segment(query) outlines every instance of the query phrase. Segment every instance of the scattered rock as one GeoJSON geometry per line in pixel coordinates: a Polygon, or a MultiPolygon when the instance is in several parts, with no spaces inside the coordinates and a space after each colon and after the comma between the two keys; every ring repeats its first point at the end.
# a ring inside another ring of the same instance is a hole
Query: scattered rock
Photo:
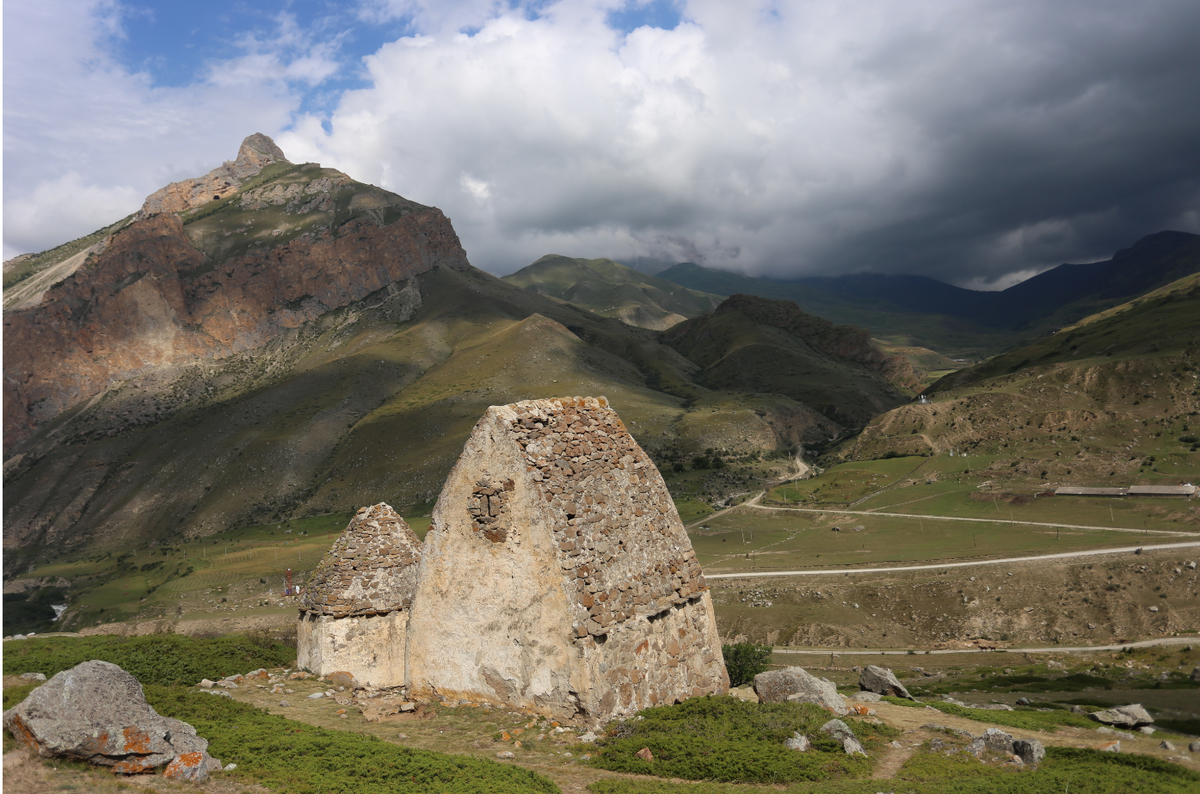
{"type": "Polygon", "coordinates": [[[989,750],[1010,755],[1014,754],[1014,740],[1011,735],[997,728],[988,728],[980,738],[982,739],[989,750]]]}
{"type": "Polygon", "coordinates": [[[60,756],[112,767],[114,771],[124,774],[142,773],[173,764],[166,774],[188,780],[204,780],[208,774],[207,740],[199,737],[191,726],[181,721],[160,716],[146,701],[140,682],[116,665],[92,659],[58,674],[29,694],[25,701],[4,713],[4,727],[42,757],[60,756]]]}
{"type": "Polygon", "coordinates": [[[1102,745],[1096,749],[1106,752],[1120,753],[1120,740],[1107,743],[1102,745]]]}
{"type": "Polygon", "coordinates": [[[881,701],[882,697],[880,694],[874,692],[860,691],[861,692],[854,693],[848,696],[850,699],[862,702],[877,702],[881,701]]]}
{"type": "Polygon", "coordinates": [[[754,677],[754,689],[761,702],[768,703],[796,702],[805,703],[812,703],[823,707],[838,715],[845,715],[850,713],[832,681],[815,677],[801,667],[790,667],[762,673],[754,677]]]}
{"type": "Polygon", "coordinates": [[[889,695],[916,700],[898,680],[890,670],[874,665],[867,665],[860,675],[859,683],[860,689],[884,695],[889,695]]]}
{"type": "Polygon", "coordinates": [[[1045,753],[1045,748],[1039,740],[1035,739],[1020,739],[1013,742],[1013,751],[1022,761],[1025,765],[1035,765],[1040,763],[1044,759],[1045,753]]]}
{"type": "Polygon", "coordinates": [[[1194,741],[1188,744],[1188,749],[1191,752],[1200,752],[1200,741],[1194,741]]]}
{"type": "Polygon", "coordinates": [[[1137,729],[1141,734],[1146,735],[1153,735],[1156,731],[1155,727],[1149,726],[1143,726],[1137,729]]]}
{"type": "Polygon", "coordinates": [[[978,758],[984,753],[987,747],[986,743],[982,737],[977,737],[968,745],[964,748],[962,752],[968,753],[978,758]]]}
{"type": "Polygon", "coordinates": [[[651,762],[654,760],[651,752],[648,747],[644,747],[636,753],[635,752],[635,756],[647,762],[651,762]]]}
{"type": "Polygon", "coordinates": [[[515,757],[513,752],[508,751],[497,752],[496,757],[500,759],[511,759],[515,757]]]}
{"type": "Polygon", "coordinates": [[[593,731],[588,731],[580,737],[580,742],[587,743],[592,743],[596,741],[598,737],[593,731]]]}
{"type": "Polygon", "coordinates": [[[1153,723],[1153,719],[1140,703],[1128,705],[1091,713],[1090,718],[1108,725],[1115,725],[1121,727],[1134,728],[1153,723]]]}
{"type": "Polygon", "coordinates": [[[325,694],[322,692],[316,692],[308,696],[308,699],[313,700],[324,698],[325,694]]]}
{"type": "Polygon", "coordinates": [[[804,752],[810,749],[811,745],[810,741],[806,735],[795,732],[791,737],[784,741],[784,745],[786,748],[800,752],[804,752]]]}
{"type": "Polygon", "coordinates": [[[228,772],[234,771],[238,765],[235,763],[229,763],[223,767],[223,771],[228,772]]]}
{"type": "Polygon", "coordinates": [[[1173,752],[1177,749],[1174,744],[1166,740],[1162,740],[1159,745],[1159,748],[1162,749],[1173,752]]]}
{"type": "Polygon", "coordinates": [[[290,706],[289,702],[286,700],[281,700],[279,703],[279,707],[283,707],[285,708],[290,706]]]}
{"type": "Polygon", "coordinates": [[[208,689],[213,687],[216,683],[206,678],[199,682],[198,686],[208,689]]]}
{"type": "Polygon", "coordinates": [[[45,682],[47,679],[44,673],[37,672],[22,673],[20,677],[25,680],[37,682],[45,682]]]}
{"type": "Polygon", "coordinates": [[[229,692],[222,690],[206,690],[206,693],[214,696],[227,698],[232,700],[232,696],[229,692]]]}
{"type": "Polygon", "coordinates": [[[844,752],[849,755],[858,754],[867,755],[864,748],[848,725],[839,719],[833,719],[822,725],[820,730],[837,740],[842,744],[844,752]]]}
{"type": "Polygon", "coordinates": [[[1070,711],[1075,714],[1082,715],[1087,715],[1088,713],[1084,707],[1080,705],[1073,705],[1070,707],[1070,711]]]}
{"type": "Polygon", "coordinates": [[[1029,706],[1030,702],[1028,698],[1024,697],[1016,699],[1015,704],[1018,706],[1029,706]]]}
{"type": "Polygon", "coordinates": [[[345,671],[339,671],[328,674],[327,678],[334,686],[354,688],[358,683],[353,674],[345,671]]]}

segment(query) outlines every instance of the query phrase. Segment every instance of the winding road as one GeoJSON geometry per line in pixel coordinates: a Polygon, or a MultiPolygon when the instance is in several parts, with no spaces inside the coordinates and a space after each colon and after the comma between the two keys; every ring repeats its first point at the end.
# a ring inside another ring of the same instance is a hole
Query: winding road
{"type": "MultiPolygon", "coordinates": [[[[984,652],[1029,653],[1079,653],[1101,651],[1118,651],[1128,648],[1200,644],[1200,636],[1185,636],[1181,637],[1168,637],[1117,644],[1090,646],[1011,647],[994,649],[955,649],[915,650],[912,655],[938,655],[984,652]]],[[[910,655],[910,650],[882,649],[820,648],[802,649],[775,647],[772,652],[783,654],[798,654],[822,656],[865,655],[910,655]]]]}
{"type": "MultiPolygon", "coordinates": [[[[786,576],[814,576],[859,573],[898,572],[972,567],[1064,559],[1097,555],[1134,553],[1140,550],[1164,550],[1200,547],[1200,540],[1193,541],[1077,551],[1040,555],[982,560],[911,565],[762,572],[758,571],[733,573],[705,574],[708,579],[764,578],[786,576]]],[[[1163,535],[1196,538],[1198,533],[1166,530],[1156,530],[1057,523],[895,513],[888,512],[764,506],[758,503],[765,494],[764,490],[745,502],[713,513],[687,526],[690,530],[740,507],[774,511],[843,515],[885,516],[938,521],[957,521],[1097,531],[1163,535]]]]}

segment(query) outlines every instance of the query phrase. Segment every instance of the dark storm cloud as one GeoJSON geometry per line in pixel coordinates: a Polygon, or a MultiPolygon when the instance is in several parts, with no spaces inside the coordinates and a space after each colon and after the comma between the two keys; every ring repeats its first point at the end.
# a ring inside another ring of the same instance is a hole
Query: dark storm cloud
{"type": "MultiPolygon", "coordinates": [[[[363,89],[343,92],[327,116],[294,112],[279,142],[294,161],[318,161],[447,211],[475,265],[504,274],[551,252],[571,255],[687,259],[755,274],[790,275],[869,271],[918,273],[968,285],[1000,285],[1064,261],[1092,261],[1164,227],[1200,233],[1200,47],[1200,4],[1192,0],[1129,2],[946,0],[683,2],[656,24],[633,27],[629,10],[662,6],[613,0],[509,3],[371,0],[363,5],[365,25],[403,24],[405,35],[362,60],[363,89]]],[[[57,199],[94,190],[144,195],[150,179],[144,150],[108,160],[107,171],[42,162],[40,177],[6,185],[6,221],[41,218],[57,199]],[[114,172],[136,174],[122,183],[106,178],[114,172]]],[[[149,93],[132,84],[118,92],[127,116],[168,119],[193,96],[219,100],[222,82],[210,78],[202,85],[149,93]]],[[[306,82],[285,77],[274,80],[276,107],[305,107],[306,82]]],[[[295,46],[269,63],[282,75],[309,63],[295,46]]],[[[246,76],[256,67],[247,55],[213,74],[246,76]]],[[[311,31],[293,30],[294,40],[331,53],[311,31]]],[[[242,103],[227,124],[245,124],[253,109],[242,103]]],[[[228,82],[230,98],[250,83],[228,82]]],[[[336,66],[318,58],[319,75],[336,66]]]]}

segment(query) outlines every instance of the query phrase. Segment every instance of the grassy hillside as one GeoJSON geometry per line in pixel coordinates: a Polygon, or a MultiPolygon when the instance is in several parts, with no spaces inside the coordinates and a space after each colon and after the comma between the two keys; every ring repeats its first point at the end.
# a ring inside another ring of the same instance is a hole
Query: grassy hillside
{"type": "MultiPolygon", "coordinates": [[[[521,289],[479,271],[434,270],[320,318],[261,350],[217,362],[207,361],[129,381],[53,420],[20,447],[5,471],[6,567],[11,572],[32,564],[203,537],[237,527],[350,511],[385,500],[407,515],[426,513],[474,424],[489,405],[564,395],[606,395],[644,447],[670,471],[711,449],[739,454],[775,452],[838,435],[844,423],[824,417],[805,403],[814,390],[775,382],[764,396],[726,365],[728,379],[712,385],[698,375],[701,367],[648,332],[521,289]]],[[[847,362],[822,358],[820,378],[842,378],[880,399],[897,399],[882,380],[847,362]]],[[[741,483],[715,471],[687,493],[713,502],[741,483]]],[[[782,337],[773,343],[776,354],[804,342],[782,337]]]]}
{"type": "Polygon", "coordinates": [[[839,293],[809,282],[788,282],[757,278],[706,268],[692,263],[682,263],[659,273],[659,277],[693,289],[720,294],[740,293],[795,302],[803,310],[839,324],[850,324],[868,329],[873,336],[889,344],[931,348],[953,358],[977,359],[1012,343],[1012,332],[989,328],[960,317],[908,310],[883,298],[839,293]]]}
{"type": "Polygon", "coordinates": [[[976,457],[974,467],[993,488],[1013,481],[1042,490],[1059,485],[1173,484],[1194,478],[1200,458],[1196,432],[1200,427],[1200,384],[1197,379],[1200,344],[1200,277],[1190,276],[1125,305],[1088,318],[1076,325],[941,379],[928,389],[929,403],[906,405],[875,418],[861,434],[841,450],[842,459],[873,459],[889,455],[966,454],[976,457]]]}
{"type": "Polygon", "coordinates": [[[616,318],[631,325],[658,330],[668,328],[683,319],[709,312],[721,302],[721,296],[691,290],[669,281],[644,274],[608,259],[587,260],[556,255],[548,255],[503,279],[508,282],[528,291],[566,301],[605,317],[616,318]]]}
{"type": "Polygon", "coordinates": [[[909,398],[880,374],[884,356],[871,348],[861,330],[837,325],[801,312],[791,303],[735,295],[715,312],[680,324],[663,335],[673,348],[702,368],[698,376],[711,387],[788,395],[813,407],[816,411],[843,426],[861,425],[873,416],[909,398]]]}

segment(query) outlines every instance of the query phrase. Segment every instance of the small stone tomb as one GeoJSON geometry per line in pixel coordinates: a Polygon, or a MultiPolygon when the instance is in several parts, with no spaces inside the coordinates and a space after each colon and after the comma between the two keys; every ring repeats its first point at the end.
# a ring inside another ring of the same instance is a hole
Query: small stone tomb
{"type": "Polygon", "coordinates": [[[564,398],[490,407],[475,427],[438,500],[422,554],[418,589],[413,600],[406,665],[410,698],[491,703],[536,711],[548,716],[598,723],[651,706],[727,690],[728,684],[709,591],[689,540],[660,474],[604,398],[564,398]]]}
{"type": "Polygon", "coordinates": [[[401,517],[385,502],[374,506],[361,508],[319,564],[305,593],[298,626],[298,666],[322,676],[338,672],[348,672],[361,686],[394,687],[405,684],[404,661],[410,609],[416,586],[421,550],[420,541],[401,517]]]}

